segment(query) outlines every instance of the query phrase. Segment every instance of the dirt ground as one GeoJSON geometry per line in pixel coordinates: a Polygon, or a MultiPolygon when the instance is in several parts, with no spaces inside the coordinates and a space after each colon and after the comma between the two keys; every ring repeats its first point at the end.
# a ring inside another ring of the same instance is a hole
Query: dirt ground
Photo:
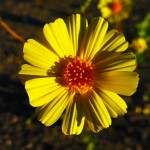
{"type": "MultiPolygon", "coordinates": [[[[11,36],[5,29],[0,26],[0,150],[78,150],[76,149],[85,150],[100,150],[98,149],[107,150],[150,150],[149,141],[150,143],[150,114],[143,113],[143,111],[136,113],[137,106],[143,109],[148,105],[150,105],[150,101],[149,97],[150,93],[150,77],[149,79],[150,71],[150,56],[149,52],[146,52],[145,57],[146,58],[144,64],[137,69],[140,75],[140,83],[137,92],[131,97],[124,97],[128,105],[128,113],[124,116],[114,119],[111,127],[96,134],[92,133],[85,128],[81,135],[77,136],[66,136],[62,134],[61,127],[62,120],[61,119],[51,127],[46,127],[39,122],[34,114],[34,108],[31,107],[28,102],[28,98],[23,85],[20,82],[17,76],[20,66],[24,63],[23,56],[23,44],[11,36]],[[144,96],[148,98],[144,102],[143,98],[144,96]]],[[[13,29],[26,40],[37,36],[42,30],[44,24],[53,21],[59,17],[64,18],[73,13],[80,13],[79,9],[82,2],[81,0],[72,1],[74,0],[54,0],[56,1],[48,0],[0,0],[0,17],[13,29]]],[[[136,4],[129,20],[125,20],[123,24],[123,28],[126,38],[130,42],[132,38],[136,37],[136,29],[132,27],[144,18],[144,17],[150,9],[150,0],[136,0],[136,4]]],[[[90,7],[89,7],[84,15],[90,20],[92,18],[100,15],[100,12],[96,8],[97,0],[93,0],[90,7]]]]}

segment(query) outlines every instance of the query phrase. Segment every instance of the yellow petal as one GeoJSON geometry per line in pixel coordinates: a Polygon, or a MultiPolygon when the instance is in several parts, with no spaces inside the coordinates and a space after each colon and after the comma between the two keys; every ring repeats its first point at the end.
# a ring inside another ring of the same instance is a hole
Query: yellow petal
{"type": "Polygon", "coordinates": [[[73,55],[71,56],[75,56],[74,49],[73,51],[73,46],[69,37],[69,36],[66,24],[65,23],[63,20],[64,19],[58,18],[60,19],[56,19],[55,22],[51,23],[45,25],[43,31],[46,38],[50,45],[57,54],[61,57],[73,55]]]}
{"type": "Polygon", "coordinates": [[[123,47],[122,46],[125,42],[126,44],[126,40],[123,34],[118,32],[115,30],[110,30],[106,35],[103,40],[101,49],[102,49],[103,52],[104,50],[116,52],[122,51],[125,51],[128,46],[128,44],[123,47]]]}
{"type": "Polygon", "coordinates": [[[136,90],[138,83],[139,77],[138,79],[138,74],[134,72],[120,71],[112,71],[110,72],[106,72],[98,74],[96,78],[95,77],[96,84],[99,89],[101,88],[118,94],[129,96],[133,94],[136,90]]]}
{"type": "Polygon", "coordinates": [[[88,60],[86,59],[89,59],[90,61],[99,50],[101,44],[105,35],[107,30],[108,24],[103,18],[99,17],[95,18],[91,21],[91,22],[88,28],[83,41],[81,48],[81,50],[85,52],[84,55],[84,59],[88,60]]]}
{"type": "Polygon", "coordinates": [[[36,78],[47,76],[47,71],[44,69],[39,68],[31,65],[25,64],[21,66],[21,70],[19,71],[18,76],[21,80],[22,84],[23,84],[28,80],[30,80],[36,78]]]}
{"type": "Polygon", "coordinates": [[[25,83],[25,87],[29,97],[29,101],[32,106],[35,107],[43,105],[49,102],[54,99],[54,98],[65,90],[64,88],[59,85],[55,82],[55,78],[53,77],[45,77],[43,78],[38,78],[30,80],[25,83]]]}
{"type": "Polygon", "coordinates": [[[75,14],[71,15],[71,16],[67,18],[66,24],[68,29],[70,39],[73,45],[75,55],[76,54],[77,54],[78,49],[80,49],[81,45],[81,43],[83,39],[86,29],[88,25],[88,23],[86,19],[82,17],[80,17],[82,16],[78,14],[75,14]]]}
{"type": "Polygon", "coordinates": [[[119,54],[126,50],[128,47],[128,43],[125,38],[123,34],[120,33],[115,30],[110,30],[105,36],[99,48],[100,48],[100,50],[95,56],[93,59],[93,62],[97,63],[95,62],[102,60],[103,60],[109,57],[116,56],[117,53],[117,55],[119,54]]]}
{"type": "Polygon", "coordinates": [[[136,58],[135,54],[131,53],[126,53],[112,57],[107,58],[107,59],[100,61],[95,65],[96,71],[96,72],[100,72],[99,73],[101,72],[114,71],[131,71],[135,70],[136,66],[136,58]]]}
{"type": "Polygon", "coordinates": [[[96,133],[101,131],[104,127],[101,126],[103,125],[97,124],[96,124],[86,119],[87,120],[85,120],[89,127],[92,132],[96,133]]]}
{"type": "Polygon", "coordinates": [[[76,135],[80,134],[83,129],[85,117],[83,116],[83,112],[81,104],[80,100],[81,101],[80,97],[76,94],[74,97],[70,97],[69,103],[66,110],[63,121],[62,128],[63,133],[67,135],[76,134],[76,135]]]}
{"type": "Polygon", "coordinates": [[[115,93],[108,91],[104,90],[100,89],[102,90],[98,90],[98,93],[100,97],[101,97],[103,102],[107,108],[110,113],[111,116],[113,117],[117,117],[117,115],[122,115],[126,113],[127,112],[126,108],[127,110],[127,106],[124,100],[119,96],[115,93]]]}
{"type": "Polygon", "coordinates": [[[21,66],[21,69],[19,73],[21,75],[30,75],[43,76],[47,76],[47,71],[43,69],[30,65],[26,64],[25,64],[21,66]]]}
{"type": "Polygon", "coordinates": [[[58,61],[58,57],[53,53],[45,47],[36,41],[32,39],[31,39],[29,40],[28,41],[28,42],[24,44],[24,51],[23,49],[24,55],[24,59],[31,64],[40,68],[45,69],[45,70],[50,68],[55,63],[53,62],[58,61]]]}
{"type": "Polygon", "coordinates": [[[49,103],[39,107],[37,107],[36,112],[36,113],[38,116],[38,120],[42,122],[45,126],[49,126],[55,123],[59,118],[61,116],[69,101],[69,98],[68,91],[64,91],[58,95],[51,101],[49,103]]]}
{"type": "Polygon", "coordinates": [[[108,128],[111,123],[111,119],[109,114],[102,100],[97,93],[93,90],[92,90],[87,93],[83,95],[82,96],[82,102],[81,100],[82,104],[83,110],[85,114],[86,119],[89,123],[90,121],[90,128],[91,128],[93,132],[97,132],[103,128],[101,127],[108,128]]]}
{"type": "Polygon", "coordinates": [[[118,116],[118,114],[113,110],[115,109],[111,109],[113,108],[105,102],[104,103],[109,113],[112,118],[117,118],[118,116]]]}

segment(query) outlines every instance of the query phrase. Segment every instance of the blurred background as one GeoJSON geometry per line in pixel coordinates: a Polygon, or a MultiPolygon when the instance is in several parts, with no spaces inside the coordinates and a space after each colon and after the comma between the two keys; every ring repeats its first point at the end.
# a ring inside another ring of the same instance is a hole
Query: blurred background
{"type": "Polygon", "coordinates": [[[108,4],[106,0],[54,0],[56,1],[48,0],[0,0],[0,79],[0,150],[78,150],[100,150],[98,149],[107,150],[150,150],[149,141],[150,143],[150,63],[150,0],[110,0],[108,4]],[[136,93],[130,97],[123,97],[128,105],[128,113],[125,115],[114,119],[110,128],[103,130],[99,133],[95,134],[90,131],[85,127],[84,130],[79,136],[66,136],[62,134],[61,127],[62,119],[60,119],[52,127],[46,127],[39,122],[34,114],[34,108],[29,105],[28,98],[23,85],[20,82],[17,76],[18,71],[20,70],[20,66],[24,63],[23,56],[23,44],[9,33],[8,33],[4,27],[4,22],[16,32],[25,40],[36,37],[42,30],[44,24],[54,21],[57,18],[65,18],[73,13],[80,13],[90,21],[93,17],[102,16],[110,23],[109,28],[115,28],[124,34],[130,45],[128,50],[134,52],[137,57],[137,71],[140,75],[140,82],[136,93]]]}

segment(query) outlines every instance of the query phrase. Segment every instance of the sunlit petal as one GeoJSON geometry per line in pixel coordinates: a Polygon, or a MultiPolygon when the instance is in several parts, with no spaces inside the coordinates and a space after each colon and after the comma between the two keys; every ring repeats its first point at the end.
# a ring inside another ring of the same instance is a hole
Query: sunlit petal
{"type": "Polygon", "coordinates": [[[126,113],[127,112],[126,108],[127,110],[127,106],[123,99],[115,93],[109,91],[103,90],[102,89],[97,91],[99,96],[101,97],[103,102],[108,110],[112,118],[113,116],[114,118],[118,116],[118,115],[122,115],[126,113]]]}
{"type": "Polygon", "coordinates": [[[19,73],[21,75],[30,75],[43,76],[47,76],[47,71],[43,69],[27,64],[24,64],[24,66],[23,64],[19,73]]]}
{"type": "Polygon", "coordinates": [[[118,55],[124,51],[128,48],[128,43],[125,38],[124,35],[120,33],[116,30],[112,30],[108,31],[103,40],[99,48],[100,48],[100,49],[93,59],[93,62],[96,63],[98,61],[106,59],[106,58],[118,55]]]}
{"type": "Polygon", "coordinates": [[[51,23],[45,25],[43,31],[46,38],[50,45],[57,54],[61,57],[68,56],[73,55],[71,56],[75,56],[75,52],[74,51],[73,46],[69,37],[69,33],[68,32],[67,27],[63,19],[59,18],[60,19],[56,19],[55,22],[51,23]]]}
{"type": "Polygon", "coordinates": [[[115,71],[134,71],[136,67],[136,58],[135,54],[131,53],[126,53],[112,57],[110,57],[102,61],[99,61],[95,66],[96,72],[97,72],[101,73],[99,72],[115,71]]]}
{"type": "Polygon", "coordinates": [[[53,77],[46,77],[44,78],[38,78],[30,80],[25,83],[25,87],[27,91],[29,97],[29,101],[31,105],[35,107],[43,105],[51,101],[52,100],[65,90],[64,88],[59,85],[55,82],[55,78],[53,77]]]}
{"type": "Polygon", "coordinates": [[[118,52],[126,50],[126,49],[128,45],[124,46],[124,48],[122,48],[122,46],[125,42],[126,44],[126,40],[123,34],[115,30],[111,30],[107,32],[106,36],[105,36],[101,45],[102,52],[103,51],[105,50],[109,51],[118,52]]]}
{"type": "Polygon", "coordinates": [[[83,111],[81,105],[81,101],[80,96],[76,95],[74,97],[70,97],[70,100],[66,110],[65,115],[63,120],[62,129],[63,133],[67,135],[70,134],[77,134],[77,135],[81,133],[83,129],[85,117],[84,118],[83,111]]]}
{"type": "Polygon", "coordinates": [[[23,53],[24,51],[24,59],[29,63],[33,65],[38,67],[39,68],[45,69],[45,70],[50,68],[55,63],[53,62],[58,61],[58,57],[53,53],[45,47],[36,41],[32,39],[31,39],[26,42],[28,43],[25,43],[23,53]]]}
{"type": "Polygon", "coordinates": [[[98,74],[95,80],[96,82],[97,87],[100,88],[117,93],[118,94],[129,96],[133,94],[136,90],[138,83],[139,77],[138,79],[138,74],[134,72],[118,71],[110,71],[112,72],[108,72],[100,73],[98,74]]]}
{"type": "Polygon", "coordinates": [[[82,104],[83,110],[85,114],[86,119],[90,124],[90,128],[93,130],[91,131],[97,132],[103,128],[101,127],[108,128],[111,123],[111,119],[109,114],[101,98],[94,90],[92,90],[87,93],[88,94],[82,95],[82,102],[81,100],[82,104]]]}
{"type": "Polygon", "coordinates": [[[94,56],[100,49],[99,49],[105,35],[107,30],[108,24],[103,18],[99,17],[95,18],[91,21],[91,22],[88,28],[83,41],[81,48],[82,51],[84,51],[84,55],[83,58],[86,59],[91,60],[94,56]]]}
{"type": "Polygon", "coordinates": [[[78,14],[74,14],[69,17],[67,19],[66,23],[69,34],[70,39],[72,43],[74,50],[74,52],[76,55],[81,46],[81,43],[83,39],[86,29],[88,25],[88,23],[86,19],[82,17],[80,17],[82,16],[78,14]]]}
{"type": "Polygon", "coordinates": [[[49,103],[39,107],[37,107],[36,112],[36,113],[38,116],[38,120],[40,121],[47,126],[49,126],[55,123],[59,118],[61,116],[69,101],[69,95],[67,91],[64,91],[58,95],[52,100],[49,103]]]}

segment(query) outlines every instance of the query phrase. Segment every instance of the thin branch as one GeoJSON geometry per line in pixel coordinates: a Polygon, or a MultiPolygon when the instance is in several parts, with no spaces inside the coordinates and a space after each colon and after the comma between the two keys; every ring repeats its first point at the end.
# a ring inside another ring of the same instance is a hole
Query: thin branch
{"type": "Polygon", "coordinates": [[[22,43],[25,43],[25,40],[20,36],[6,24],[2,19],[1,17],[0,19],[0,26],[1,24],[3,28],[4,27],[6,31],[8,31],[14,38],[18,40],[22,43]]]}

